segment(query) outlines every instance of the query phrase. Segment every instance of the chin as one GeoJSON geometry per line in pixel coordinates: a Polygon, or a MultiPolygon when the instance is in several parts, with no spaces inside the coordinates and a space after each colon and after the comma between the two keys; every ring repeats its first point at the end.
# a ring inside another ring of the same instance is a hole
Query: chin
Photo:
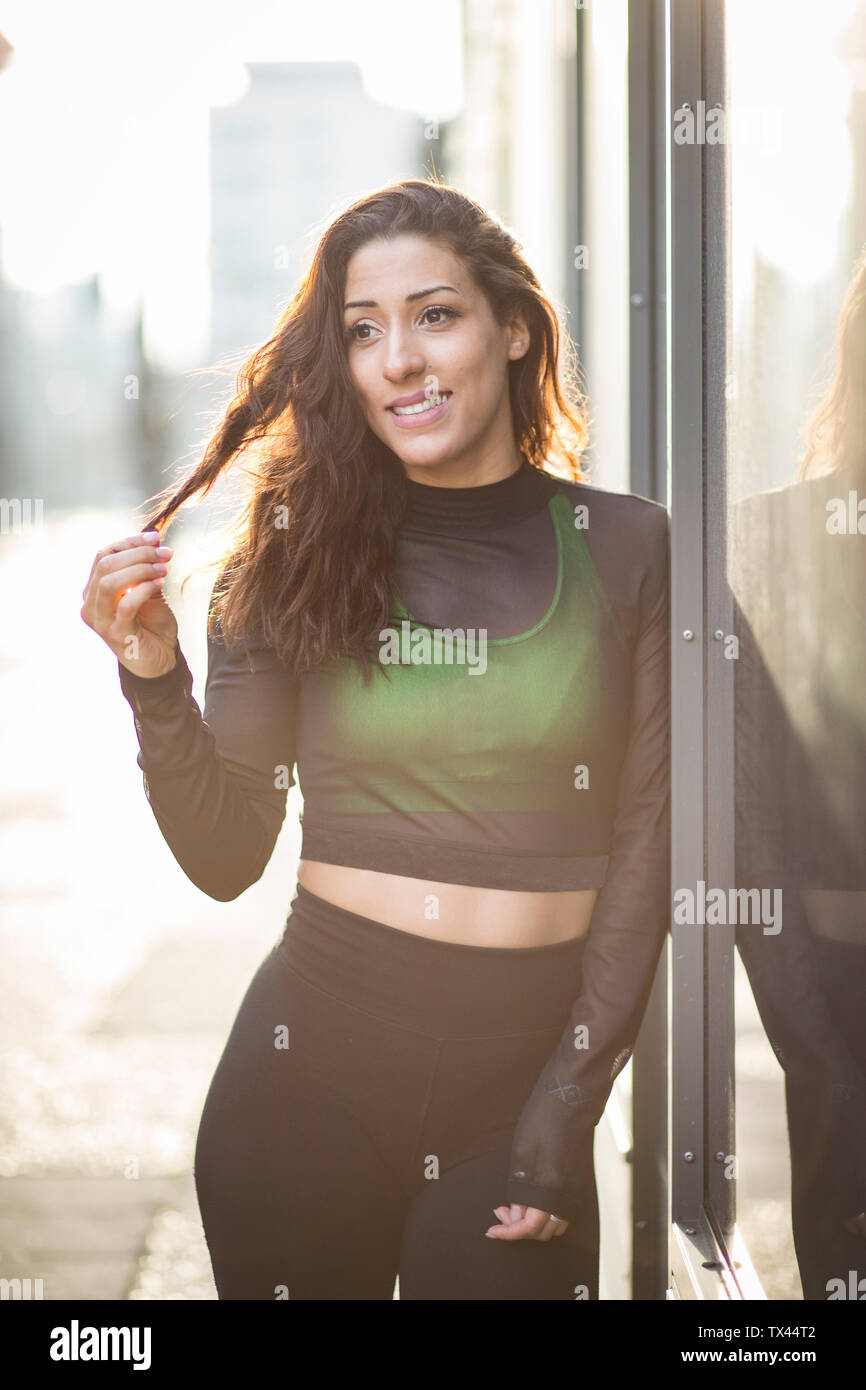
{"type": "Polygon", "coordinates": [[[413,467],[434,469],[442,466],[447,466],[452,460],[452,453],[450,452],[432,457],[426,457],[418,458],[405,455],[400,455],[401,461],[408,465],[413,467]]]}
{"type": "Polygon", "coordinates": [[[453,447],[440,446],[434,449],[426,449],[398,448],[389,441],[389,446],[403,465],[415,468],[434,470],[438,467],[448,466],[453,460],[456,452],[453,447]]]}

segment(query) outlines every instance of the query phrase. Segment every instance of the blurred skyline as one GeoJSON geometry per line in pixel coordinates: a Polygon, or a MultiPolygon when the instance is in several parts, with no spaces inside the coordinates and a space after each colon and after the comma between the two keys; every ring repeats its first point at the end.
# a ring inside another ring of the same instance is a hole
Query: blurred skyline
{"type": "Polygon", "coordinates": [[[0,347],[4,362],[0,417],[0,494],[43,498],[50,508],[84,505],[138,506],[168,481],[167,470],[203,450],[242,359],[271,335],[323,228],[348,202],[395,178],[436,176],[457,183],[513,226],[547,289],[561,305],[574,299],[572,191],[561,172],[571,164],[564,120],[574,38],[570,7],[557,0],[538,8],[524,0],[446,0],[431,25],[428,8],[386,0],[371,13],[343,1],[326,9],[256,1],[237,13],[226,5],[158,5],[132,24],[129,13],[92,0],[73,15],[59,4],[40,11],[14,2],[3,17],[9,58],[0,72],[0,122],[13,136],[0,148],[0,347]]]}
{"type": "MultiPolygon", "coordinates": [[[[373,25],[365,8],[341,0],[327,7],[259,0],[240,7],[224,3],[155,4],[135,13],[104,0],[91,0],[72,8],[56,2],[38,7],[15,1],[5,7],[4,34],[15,49],[0,82],[0,124],[15,138],[3,141],[0,162],[3,278],[13,287],[46,293],[97,274],[106,310],[122,322],[142,300],[149,348],[155,360],[179,370],[200,359],[208,301],[207,266],[210,241],[209,112],[241,100],[250,87],[247,62],[350,62],[357,66],[367,100],[428,120],[449,120],[462,104],[460,0],[443,0],[431,25],[429,8],[415,0],[382,0],[373,25]]],[[[364,158],[358,151],[358,174],[363,180],[364,158]]]]}

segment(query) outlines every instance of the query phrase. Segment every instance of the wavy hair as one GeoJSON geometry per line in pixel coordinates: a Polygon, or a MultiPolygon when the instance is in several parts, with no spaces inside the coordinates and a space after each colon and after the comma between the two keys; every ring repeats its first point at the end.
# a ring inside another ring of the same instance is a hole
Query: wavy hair
{"type": "Polygon", "coordinates": [[[866,245],[863,245],[838,317],[833,350],[834,367],[831,378],[820,401],[808,419],[804,433],[805,441],[795,480],[800,481],[848,468],[866,473],[866,245]]]}
{"type": "Polygon", "coordinates": [[[588,442],[588,418],[576,355],[553,307],[508,229],[458,188],[430,180],[408,179],[383,186],[346,207],[325,229],[306,272],[270,338],[240,366],[235,395],[222,414],[202,458],[185,479],[154,495],[161,507],[146,529],[163,529],[189,498],[206,495],[232,460],[243,460],[250,485],[248,499],[234,520],[211,601],[207,626],[232,643],[253,631],[297,673],[345,655],[358,658],[369,681],[369,644],[388,621],[391,608],[390,580],[397,531],[407,506],[406,475],[397,456],[369,429],[349,371],[343,309],[347,267],[352,254],[372,240],[416,233],[446,246],[465,264],[500,325],[522,310],[531,336],[527,353],[507,366],[514,440],[528,463],[542,471],[583,480],[580,458],[588,442]]]}

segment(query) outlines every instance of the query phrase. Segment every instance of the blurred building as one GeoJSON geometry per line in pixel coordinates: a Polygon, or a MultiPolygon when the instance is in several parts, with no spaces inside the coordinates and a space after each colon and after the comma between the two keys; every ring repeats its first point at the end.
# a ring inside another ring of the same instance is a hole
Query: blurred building
{"type": "Polygon", "coordinates": [[[111,320],[100,297],[97,275],[49,293],[24,292],[6,284],[0,285],[0,318],[2,322],[0,386],[0,492],[5,498],[41,499],[45,508],[115,505],[134,507],[154,483],[170,435],[158,409],[162,393],[142,353],[140,311],[123,324],[111,320]]]}
{"type": "Polygon", "coordinates": [[[212,313],[211,356],[217,360],[229,355],[234,359],[271,337],[280,311],[285,307],[326,223],[343,205],[379,185],[403,177],[420,177],[424,171],[424,124],[416,114],[398,112],[370,98],[364,90],[358,65],[342,63],[249,63],[250,86],[241,100],[211,112],[212,313]]]}

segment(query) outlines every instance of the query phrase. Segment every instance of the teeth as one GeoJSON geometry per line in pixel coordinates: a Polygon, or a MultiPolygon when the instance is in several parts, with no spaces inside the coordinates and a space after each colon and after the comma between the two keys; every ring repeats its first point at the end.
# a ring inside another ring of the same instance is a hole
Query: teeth
{"type": "Polygon", "coordinates": [[[407,415],[423,413],[443,403],[449,396],[450,392],[438,395],[426,399],[413,405],[400,407],[391,407],[394,414],[401,415],[407,415]]]}

